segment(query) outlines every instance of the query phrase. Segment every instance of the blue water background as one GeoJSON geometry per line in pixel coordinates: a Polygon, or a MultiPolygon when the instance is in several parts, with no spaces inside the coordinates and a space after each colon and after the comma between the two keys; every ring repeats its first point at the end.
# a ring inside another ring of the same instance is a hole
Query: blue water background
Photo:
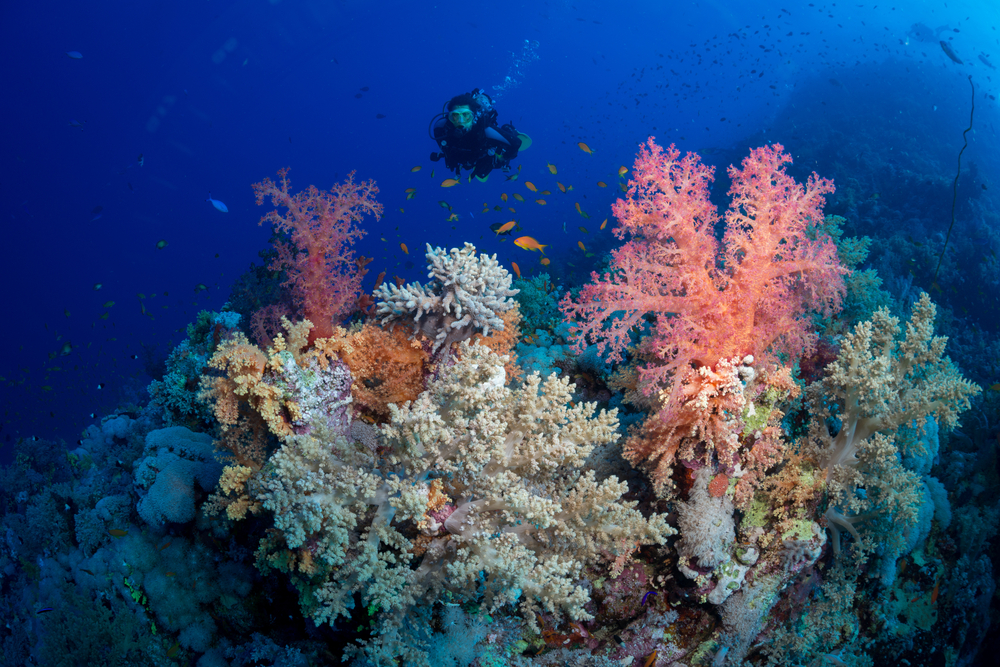
{"type": "MultiPolygon", "coordinates": [[[[997,73],[976,58],[981,52],[1000,64],[1000,10],[995,2],[818,3],[788,2],[330,2],[283,0],[139,2],[134,1],[5,3],[0,10],[4,145],[0,162],[3,316],[0,368],[0,441],[31,435],[76,440],[81,429],[126,400],[143,401],[148,354],[162,360],[200,309],[220,309],[234,280],[267,245],[270,230],[256,224],[269,207],[256,207],[250,185],[288,166],[295,191],[312,184],[325,189],[355,170],[358,179],[375,179],[385,211],[380,222],[369,218],[359,253],[375,258],[366,285],[381,271],[410,280],[422,279],[424,244],[458,246],[468,240],[528,275],[540,271],[539,257],[492,235],[488,225],[513,219],[548,248],[553,277],[589,271],[617,241],[599,227],[619,194],[617,168],[632,165],[638,143],[650,136],[706,155],[722,171],[746,145],[780,140],[795,149],[811,139],[776,121],[793,106],[849,118],[860,126],[877,120],[927,128],[926,156],[951,174],[969,114],[969,73],[977,84],[977,128],[965,157],[997,183],[997,73]],[[429,161],[428,122],[449,97],[479,86],[495,93],[500,122],[512,121],[535,141],[514,163],[522,169],[516,183],[495,172],[488,181],[443,189],[444,166],[429,161]],[[911,24],[939,27],[965,65],[953,63],[936,43],[906,38],[911,24]],[[514,214],[493,211],[503,193],[525,195],[514,214]],[[552,192],[542,207],[522,185],[527,179],[552,192]],[[222,214],[205,201],[210,192],[230,209],[222,214]],[[459,220],[449,223],[441,199],[451,205],[459,220]],[[559,193],[556,180],[574,189],[559,193]]],[[[950,199],[934,218],[947,225],[950,199]]],[[[833,165],[802,165],[827,176],[833,165]]]]}

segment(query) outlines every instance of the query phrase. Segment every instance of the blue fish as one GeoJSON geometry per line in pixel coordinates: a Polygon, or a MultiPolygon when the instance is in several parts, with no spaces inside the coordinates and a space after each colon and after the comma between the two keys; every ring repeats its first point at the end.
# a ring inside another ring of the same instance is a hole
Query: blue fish
{"type": "Polygon", "coordinates": [[[208,198],[206,201],[212,204],[214,208],[221,212],[226,213],[228,212],[228,208],[222,201],[211,198],[211,194],[210,192],[208,198]]]}

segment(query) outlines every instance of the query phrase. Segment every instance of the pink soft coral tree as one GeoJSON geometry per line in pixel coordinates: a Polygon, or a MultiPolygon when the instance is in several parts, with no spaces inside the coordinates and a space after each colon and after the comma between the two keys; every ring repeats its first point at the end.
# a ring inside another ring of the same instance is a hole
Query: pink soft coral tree
{"type": "Polygon", "coordinates": [[[275,210],[262,217],[260,223],[271,222],[276,230],[288,233],[290,243],[276,242],[278,256],[269,268],[285,271],[287,277],[283,285],[292,291],[305,317],[314,324],[309,337],[310,342],[333,335],[333,324],[352,311],[361,293],[361,281],[365,271],[356,259],[351,245],[366,233],[358,224],[367,213],[380,218],[383,208],[375,199],[378,189],[372,180],[354,183],[354,171],[349,173],[345,182],[334,185],[329,191],[322,191],[312,185],[302,192],[291,194],[287,167],[278,172],[280,182],[276,183],[267,178],[253,185],[257,204],[261,205],[268,196],[275,207],[287,209],[283,215],[275,210]]]}
{"type": "MultiPolygon", "coordinates": [[[[632,331],[653,316],[652,332],[639,344],[639,355],[649,363],[639,369],[640,387],[646,395],[657,394],[661,408],[657,425],[647,425],[645,438],[633,438],[625,453],[632,460],[655,459],[654,479],[661,488],[667,485],[673,459],[684,438],[699,440],[707,464],[713,445],[717,455],[726,449],[725,465],[735,464],[737,408],[732,402],[732,378],[708,388],[708,379],[723,359],[733,367],[741,365],[774,366],[779,354],[793,361],[815,342],[807,315],[810,310],[830,315],[839,307],[845,289],[836,249],[829,237],[815,231],[821,221],[825,194],[834,192],[832,182],[812,174],[804,188],[784,171],[791,158],[779,143],[753,150],[740,169],[729,167],[731,204],[725,214],[726,230],[720,245],[714,233],[719,217],[708,197],[714,171],[691,152],[682,158],[673,145],[664,150],[650,138],[637,156],[626,200],[617,200],[612,210],[620,223],[613,232],[627,243],[612,253],[611,270],[584,287],[575,301],[568,294],[560,304],[563,313],[577,323],[577,351],[592,343],[613,362],[621,361],[632,331]]],[[[694,445],[687,446],[686,454],[694,455],[694,445]]]]}

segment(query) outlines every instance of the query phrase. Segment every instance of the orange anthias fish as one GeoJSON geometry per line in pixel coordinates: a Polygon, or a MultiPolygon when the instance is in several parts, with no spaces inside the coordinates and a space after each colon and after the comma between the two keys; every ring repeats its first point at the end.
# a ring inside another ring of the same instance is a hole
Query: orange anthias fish
{"type": "Polygon", "coordinates": [[[594,154],[593,153],[592,149],[585,143],[583,142],[578,142],[578,147],[584,152],[590,155],[594,154]]]}
{"type": "Polygon", "coordinates": [[[608,186],[607,185],[606,183],[602,181],[598,181],[597,183],[598,187],[604,188],[608,186]]]}
{"type": "Polygon", "coordinates": [[[543,257],[540,261],[541,264],[546,266],[550,264],[550,260],[546,257],[543,257]]]}
{"type": "Polygon", "coordinates": [[[511,265],[514,272],[519,280],[521,277],[521,272],[516,262],[512,262],[511,265]]]}
{"type": "Polygon", "coordinates": [[[441,186],[445,188],[452,187],[459,184],[460,182],[458,179],[449,178],[442,181],[441,186]]]}
{"type": "Polygon", "coordinates": [[[400,243],[400,247],[404,253],[408,255],[409,254],[407,246],[406,247],[405,243],[400,243]]]}
{"type": "Polygon", "coordinates": [[[505,233],[512,229],[516,226],[517,222],[513,220],[505,223],[496,230],[497,235],[505,233]]]}
{"type": "Polygon", "coordinates": [[[555,174],[557,173],[557,169],[555,165],[551,163],[547,163],[547,166],[551,174],[555,174]]]}
{"type": "Polygon", "coordinates": [[[533,192],[537,192],[537,188],[533,183],[529,181],[525,181],[525,185],[529,190],[533,192]]]}
{"type": "Polygon", "coordinates": [[[527,236],[523,236],[515,239],[514,244],[519,247],[526,250],[533,251],[537,250],[542,252],[544,255],[544,248],[548,246],[540,244],[533,237],[527,236]]]}
{"type": "Polygon", "coordinates": [[[516,200],[520,202],[524,202],[525,201],[522,195],[515,193],[513,196],[516,200]]]}
{"type": "Polygon", "coordinates": [[[618,171],[618,176],[623,178],[628,172],[628,170],[625,166],[621,166],[618,171]]]}
{"type": "Polygon", "coordinates": [[[606,218],[601,224],[599,229],[601,230],[605,229],[606,225],[607,225],[608,219],[606,218]]]}
{"type": "Polygon", "coordinates": [[[564,193],[566,192],[566,188],[561,182],[557,182],[557,185],[560,191],[564,193]]]}
{"type": "Polygon", "coordinates": [[[506,193],[502,193],[500,198],[502,202],[506,203],[508,199],[508,195],[506,193]]]}
{"type": "Polygon", "coordinates": [[[589,215],[582,211],[580,204],[577,202],[576,204],[575,202],[575,207],[578,213],[585,218],[589,219],[589,215]]]}
{"type": "Polygon", "coordinates": [[[586,248],[582,241],[578,241],[578,244],[579,248],[585,252],[586,252],[586,248]]]}

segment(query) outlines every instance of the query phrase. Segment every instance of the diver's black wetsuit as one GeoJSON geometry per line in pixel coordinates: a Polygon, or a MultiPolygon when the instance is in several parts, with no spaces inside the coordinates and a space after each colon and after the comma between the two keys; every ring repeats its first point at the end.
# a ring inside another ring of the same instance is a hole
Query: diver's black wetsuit
{"type": "Polygon", "coordinates": [[[432,152],[431,159],[436,161],[444,156],[447,168],[460,175],[462,169],[472,170],[472,175],[484,179],[492,169],[499,167],[506,169],[510,161],[517,156],[522,141],[511,123],[498,128],[495,124],[496,114],[495,109],[483,114],[469,130],[465,131],[455,127],[444,116],[433,124],[433,137],[441,150],[440,154],[432,152]]]}

